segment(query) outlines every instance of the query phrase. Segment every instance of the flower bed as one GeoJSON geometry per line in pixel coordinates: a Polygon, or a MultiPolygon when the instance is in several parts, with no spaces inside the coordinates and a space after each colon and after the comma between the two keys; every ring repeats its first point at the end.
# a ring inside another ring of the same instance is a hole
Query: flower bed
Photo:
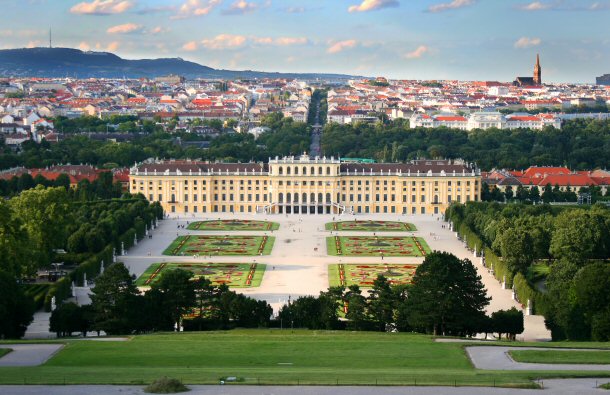
{"type": "Polygon", "coordinates": [[[164,252],[165,255],[182,256],[187,256],[191,255],[197,257],[201,255],[206,256],[236,255],[249,256],[270,254],[274,243],[274,237],[260,236],[195,236],[190,235],[177,238],[164,252]]]}
{"type": "Polygon", "coordinates": [[[370,264],[366,265],[352,264],[331,264],[329,267],[329,282],[330,286],[343,286],[348,287],[351,285],[357,285],[363,288],[371,288],[376,278],[380,275],[385,276],[391,284],[397,285],[400,284],[410,284],[418,264],[370,264]]]}
{"type": "Polygon", "coordinates": [[[416,237],[353,236],[334,236],[328,239],[328,251],[329,255],[357,256],[388,256],[411,257],[422,257],[429,253],[430,249],[424,239],[416,237]]]}
{"type": "Polygon", "coordinates": [[[164,273],[170,270],[180,269],[189,271],[193,273],[193,279],[204,277],[211,281],[213,285],[225,284],[233,288],[247,288],[260,286],[266,265],[257,263],[159,263],[155,263],[148,268],[136,281],[136,285],[143,287],[149,287],[161,279],[164,273]]]}

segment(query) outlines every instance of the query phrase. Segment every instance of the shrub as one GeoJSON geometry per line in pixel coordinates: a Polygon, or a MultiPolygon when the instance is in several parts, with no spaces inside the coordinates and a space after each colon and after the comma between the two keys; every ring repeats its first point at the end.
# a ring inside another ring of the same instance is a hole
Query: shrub
{"type": "Polygon", "coordinates": [[[144,392],[149,393],[167,394],[172,393],[186,392],[190,390],[178,380],[173,378],[164,377],[155,381],[151,384],[144,388],[144,392]]]}

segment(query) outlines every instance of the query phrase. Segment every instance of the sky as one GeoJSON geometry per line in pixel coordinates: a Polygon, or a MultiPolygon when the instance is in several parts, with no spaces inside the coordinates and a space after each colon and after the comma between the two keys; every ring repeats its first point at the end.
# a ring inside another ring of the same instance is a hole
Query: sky
{"type": "Polygon", "coordinates": [[[610,72],[610,0],[240,0],[0,0],[3,17],[0,26],[0,48],[48,46],[49,27],[53,33],[53,46],[112,52],[129,59],[168,57],[179,57],[212,67],[225,69],[294,72],[322,72],[385,77],[395,79],[444,79],[512,81],[515,77],[532,75],[536,54],[540,54],[544,82],[593,82],[595,77],[610,72]]]}

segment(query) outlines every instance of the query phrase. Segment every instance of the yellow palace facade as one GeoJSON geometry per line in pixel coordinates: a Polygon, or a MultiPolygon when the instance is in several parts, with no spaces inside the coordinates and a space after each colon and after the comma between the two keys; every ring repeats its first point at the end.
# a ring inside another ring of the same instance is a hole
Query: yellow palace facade
{"type": "Polygon", "coordinates": [[[130,169],[130,193],[142,193],[150,202],[160,202],[167,213],[187,214],[226,213],[324,214],[356,213],[441,214],[454,201],[463,202],[480,200],[481,174],[477,167],[459,160],[416,160],[405,163],[342,163],[340,159],[321,157],[312,158],[305,154],[299,157],[287,157],[271,159],[266,163],[213,163],[193,161],[147,161],[130,169]]]}

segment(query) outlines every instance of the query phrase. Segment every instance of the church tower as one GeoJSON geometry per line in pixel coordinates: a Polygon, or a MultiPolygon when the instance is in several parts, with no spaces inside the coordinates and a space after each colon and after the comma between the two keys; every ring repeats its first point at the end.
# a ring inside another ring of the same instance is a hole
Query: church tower
{"type": "Polygon", "coordinates": [[[537,58],[536,63],[534,69],[533,80],[534,84],[539,85],[543,84],[542,83],[541,73],[542,73],[541,67],[540,65],[539,54],[537,54],[537,58]]]}

